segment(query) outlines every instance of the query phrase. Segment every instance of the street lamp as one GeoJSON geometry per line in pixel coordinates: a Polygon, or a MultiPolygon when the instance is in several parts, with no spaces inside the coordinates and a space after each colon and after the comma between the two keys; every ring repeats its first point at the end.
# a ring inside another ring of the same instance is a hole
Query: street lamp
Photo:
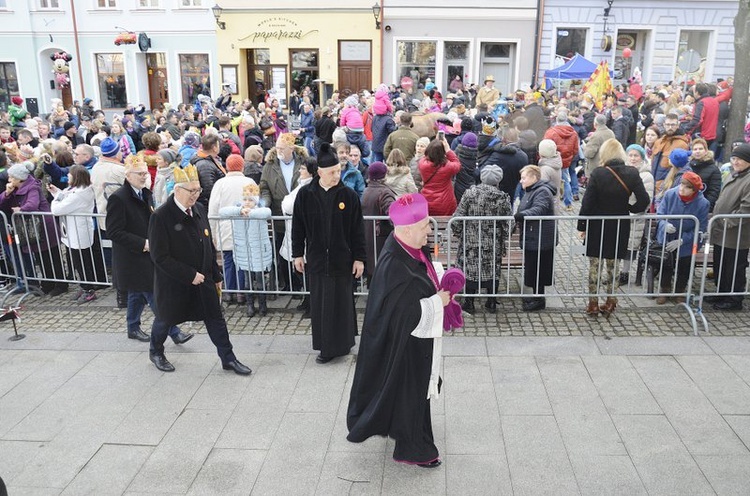
{"type": "Polygon", "coordinates": [[[219,20],[223,12],[223,8],[222,8],[217,4],[215,4],[211,9],[215,18],[217,26],[221,29],[224,30],[226,29],[226,23],[222,21],[219,20]]]}
{"type": "Polygon", "coordinates": [[[381,25],[380,21],[381,7],[377,1],[372,7],[372,11],[375,21],[375,28],[379,30],[381,25]]]}

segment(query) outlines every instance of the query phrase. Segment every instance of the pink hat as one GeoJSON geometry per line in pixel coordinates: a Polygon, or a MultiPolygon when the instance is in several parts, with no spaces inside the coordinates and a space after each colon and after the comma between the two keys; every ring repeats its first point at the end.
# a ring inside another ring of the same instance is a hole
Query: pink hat
{"type": "Polygon", "coordinates": [[[389,217],[395,226],[404,226],[414,224],[428,217],[428,204],[426,198],[422,195],[418,193],[404,194],[391,204],[389,211],[389,217]]]}

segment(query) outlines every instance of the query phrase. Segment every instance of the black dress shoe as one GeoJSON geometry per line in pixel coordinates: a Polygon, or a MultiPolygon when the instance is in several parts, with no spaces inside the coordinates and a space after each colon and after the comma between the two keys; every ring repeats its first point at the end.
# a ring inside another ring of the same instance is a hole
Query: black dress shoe
{"type": "Polygon", "coordinates": [[[233,370],[236,374],[241,375],[249,375],[253,372],[251,369],[235,359],[235,360],[223,364],[222,366],[224,370],[233,370]]]}
{"type": "Polygon", "coordinates": [[[165,372],[171,372],[175,370],[174,366],[168,361],[164,355],[158,354],[150,354],[149,358],[151,362],[155,365],[158,370],[165,372]]]}
{"type": "Polygon", "coordinates": [[[496,313],[496,307],[497,303],[494,297],[490,297],[492,298],[488,298],[484,306],[486,310],[490,313],[496,313]]]}
{"type": "Polygon", "coordinates": [[[138,329],[134,331],[128,331],[128,338],[131,339],[135,339],[143,342],[147,342],[150,341],[150,336],[139,329],[138,329]]]}
{"type": "Polygon", "coordinates": [[[743,309],[743,305],[741,301],[739,303],[726,300],[720,301],[711,305],[714,310],[727,311],[739,311],[743,309]]]}
{"type": "Polygon", "coordinates": [[[193,338],[194,334],[190,333],[185,333],[181,331],[176,335],[172,337],[173,342],[178,345],[186,343],[188,341],[193,338]]]}
{"type": "Polygon", "coordinates": [[[416,465],[422,468],[435,468],[439,467],[442,463],[440,459],[437,459],[433,461],[428,463],[419,463],[416,465]]]}
{"type": "Polygon", "coordinates": [[[546,303],[545,298],[529,298],[524,302],[522,307],[523,311],[535,311],[542,310],[546,308],[546,303]]]}
{"type": "Polygon", "coordinates": [[[329,362],[335,357],[323,357],[323,356],[319,354],[316,358],[315,361],[320,364],[324,364],[329,362]]]}

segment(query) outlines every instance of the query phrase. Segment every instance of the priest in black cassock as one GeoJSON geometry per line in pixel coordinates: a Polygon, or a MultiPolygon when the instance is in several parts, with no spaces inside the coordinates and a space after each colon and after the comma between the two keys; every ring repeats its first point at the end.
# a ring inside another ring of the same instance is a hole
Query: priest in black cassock
{"type": "Polygon", "coordinates": [[[425,247],[431,230],[426,199],[421,194],[407,194],[393,202],[388,213],[396,229],[386,241],[377,263],[370,288],[354,378],[347,415],[348,441],[361,442],[374,435],[389,436],[395,440],[394,460],[427,468],[438,467],[441,463],[431,427],[430,400],[439,395],[441,348],[443,329],[443,310],[450,300],[449,292],[439,290],[439,275],[425,247]]]}
{"type": "Polygon", "coordinates": [[[299,190],[294,204],[292,226],[292,252],[296,271],[307,273],[309,283],[313,349],[320,352],[316,359],[318,363],[326,363],[336,357],[346,355],[355,344],[355,337],[358,333],[353,290],[353,278],[359,278],[363,274],[366,257],[363,217],[359,198],[356,192],[341,182],[341,168],[336,154],[328,144],[323,144],[318,155],[318,176],[299,190]]]}

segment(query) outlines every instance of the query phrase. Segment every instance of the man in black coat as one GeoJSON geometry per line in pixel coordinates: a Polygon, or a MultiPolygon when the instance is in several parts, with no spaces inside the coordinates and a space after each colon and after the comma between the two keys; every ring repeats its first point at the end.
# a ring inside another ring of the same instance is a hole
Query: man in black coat
{"type": "MultiPolygon", "coordinates": [[[[175,192],[151,216],[148,233],[151,257],[156,267],[154,278],[154,297],[157,317],[168,325],[174,325],[187,321],[203,321],[211,340],[216,347],[224,370],[232,370],[239,375],[250,375],[251,369],[239,362],[233,352],[220,302],[222,272],[217,263],[217,257],[205,208],[197,201],[201,192],[200,182],[195,167],[189,166],[184,169],[175,169],[175,192]]],[[[151,335],[150,359],[159,370],[171,372],[174,368],[164,355],[164,345],[167,335],[163,328],[151,335]]]]}
{"type": "MultiPolygon", "coordinates": [[[[154,268],[149,253],[149,243],[147,238],[149,219],[153,210],[152,192],[145,187],[149,174],[146,163],[133,161],[126,163],[126,175],[124,184],[108,198],[106,224],[108,237],[112,242],[112,265],[114,285],[118,290],[127,291],[127,311],[126,315],[128,338],[143,341],[150,341],[149,335],[140,329],[142,311],[147,303],[154,310],[153,295],[153,278],[154,268]]],[[[194,336],[182,332],[175,326],[169,326],[156,317],[152,325],[152,334],[157,331],[170,335],[176,344],[183,344],[194,336]]]]}
{"type": "Polygon", "coordinates": [[[353,278],[359,278],[363,274],[366,257],[363,219],[360,200],[356,192],[342,183],[340,179],[341,166],[336,155],[328,144],[322,144],[318,156],[318,176],[309,184],[299,190],[294,206],[292,232],[292,252],[295,268],[299,272],[307,272],[309,282],[313,348],[321,352],[315,360],[322,365],[336,357],[346,355],[354,345],[357,328],[353,290],[353,278]]]}

